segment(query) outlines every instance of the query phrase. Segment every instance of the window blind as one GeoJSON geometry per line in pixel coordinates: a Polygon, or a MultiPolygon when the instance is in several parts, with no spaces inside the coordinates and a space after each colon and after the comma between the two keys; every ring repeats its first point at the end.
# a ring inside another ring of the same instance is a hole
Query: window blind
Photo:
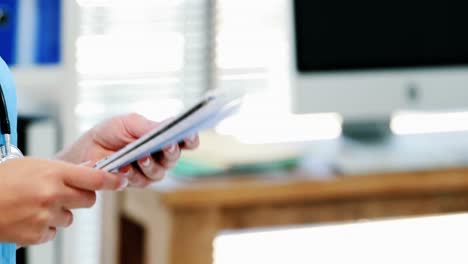
{"type": "MultiPolygon", "coordinates": [[[[133,112],[137,112],[155,120],[160,120],[176,114],[186,105],[197,99],[210,85],[211,79],[210,24],[211,0],[180,0],[176,1],[156,0],[77,0],[80,14],[80,26],[76,46],[76,67],[78,79],[78,98],[75,112],[78,119],[79,129],[85,131],[101,120],[117,114],[133,112]]],[[[77,211],[75,224],[76,232],[76,255],[80,257],[77,263],[98,264],[100,260],[101,241],[100,234],[102,202],[98,196],[98,201],[93,209],[77,211]]]]}
{"type": "Polygon", "coordinates": [[[291,93],[290,76],[292,67],[291,62],[291,38],[292,20],[290,8],[291,0],[258,0],[254,1],[244,0],[218,0],[215,11],[215,44],[216,50],[215,57],[216,79],[217,87],[230,90],[240,89],[248,92],[238,115],[222,123],[217,129],[218,133],[233,135],[242,142],[256,144],[289,142],[333,138],[337,137],[341,132],[339,115],[335,114],[315,114],[295,115],[291,113],[291,93]]]}
{"type": "Polygon", "coordinates": [[[287,28],[289,24],[288,17],[288,0],[258,0],[254,1],[242,0],[218,0],[216,7],[215,41],[216,51],[216,77],[217,87],[225,89],[239,89],[248,90],[250,98],[256,98],[247,101],[247,109],[250,113],[262,111],[285,112],[289,111],[289,49],[287,28]],[[249,104],[250,101],[257,103],[261,101],[261,107],[249,104]]]}
{"type": "Polygon", "coordinates": [[[98,121],[115,114],[130,112],[138,112],[154,119],[163,119],[180,111],[184,105],[198,98],[208,86],[210,77],[209,70],[210,66],[209,35],[209,0],[187,0],[175,1],[153,0],[135,0],[131,1],[119,0],[110,1],[82,0],[79,2],[81,10],[81,20],[80,35],[77,42],[77,68],[79,79],[79,102],[76,111],[80,121],[80,128],[84,131],[98,121]]]}

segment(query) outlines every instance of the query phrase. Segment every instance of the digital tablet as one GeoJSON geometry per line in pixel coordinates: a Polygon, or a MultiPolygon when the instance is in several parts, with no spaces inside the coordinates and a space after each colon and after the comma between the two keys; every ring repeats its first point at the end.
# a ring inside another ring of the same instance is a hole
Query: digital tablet
{"type": "Polygon", "coordinates": [[[182,140],[203,130],[211,127],[237,110],[242,99],[238,96],[234,96],[223,93],[211,93],[203,97],[200,101],[189,108],[173,119],[168,121],[116,152],[104,158],[96,163],[94,167],[100,169],[108,171],[116,171],[120,168],[148,155],[156,153],[169,145],[181,142],[182,140]]]}

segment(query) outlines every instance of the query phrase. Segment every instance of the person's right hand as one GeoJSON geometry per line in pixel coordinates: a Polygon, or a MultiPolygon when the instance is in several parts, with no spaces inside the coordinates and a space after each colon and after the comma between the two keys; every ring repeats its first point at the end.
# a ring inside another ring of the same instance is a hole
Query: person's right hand
{"type": "Polygon", "coordinates": [[[58,228],[70,226],[73,220],[71,209],[92,207],[96,200],[96,195],[95,191],[104,189],[117,190],[122,186],[126,186],[126,179],[118,174],[113,174],[90,168],[84,165],[80,166],[58,161],[44,160],[32,158],[23,158],[19,159],[13,159],[0,164],[0,242],[16,243],[23,246],[42,243],[52,240],[55,236],[58,228]]]}

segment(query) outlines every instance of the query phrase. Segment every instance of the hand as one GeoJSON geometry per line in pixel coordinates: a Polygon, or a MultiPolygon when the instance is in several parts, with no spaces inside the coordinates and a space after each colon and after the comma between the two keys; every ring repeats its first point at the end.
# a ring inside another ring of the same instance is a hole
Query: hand
{"type": "Polygon", "coordinates": [[[82,208],[89,208],[95,203],[96,197],[95,191],[105,189],[116,190],[125,183],[126,179],[119,175],[113,174],[83,166],[79,166],[59,161],[53,161],[30,158],[13,159],[0,164],[0,241],[14,243],[21,245],[29,245],[47,242],[55,237],[58,228],[70,226],[73,220],[71,209],[82,208]]]}
{"type": "MultiPolygon", "coordinates": [[[[112,118],[96,126],[82,136],[77,142],[58,154],[57,158],[74,163],[79,163],[90,160],[94,163],[106,156],[111,154],[137,139],[161,124],[151,121],[138,114],[130,114],[112,118]]],[[[174,167],[180,156],[181,149],[193,149],[199,146],[199,138],[196,134],[193,137],[186,139],[181,143],[166,147],[163,151],[152,156],[147,156],[137,161],[138,166],[133,166],[129,165],[121,168],[120,172],[128,178],[130,186],[139,187],[145,187],[155,181],[162,179],[166,171],[174,167]]]]}

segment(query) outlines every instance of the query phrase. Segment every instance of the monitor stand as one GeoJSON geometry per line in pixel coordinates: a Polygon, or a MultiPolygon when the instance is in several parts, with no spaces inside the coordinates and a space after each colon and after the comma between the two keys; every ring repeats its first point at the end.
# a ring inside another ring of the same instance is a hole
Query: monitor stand
{"type": "Polygon", "coordinates": [[[342,133],[343,137],[349,140],[354,141],[357,143],[380,144],[391,138],[392,134],[390,127],[390,118],[385,119],[369,121],[347,121],[345,120],[342,126],[342,133]]]}

